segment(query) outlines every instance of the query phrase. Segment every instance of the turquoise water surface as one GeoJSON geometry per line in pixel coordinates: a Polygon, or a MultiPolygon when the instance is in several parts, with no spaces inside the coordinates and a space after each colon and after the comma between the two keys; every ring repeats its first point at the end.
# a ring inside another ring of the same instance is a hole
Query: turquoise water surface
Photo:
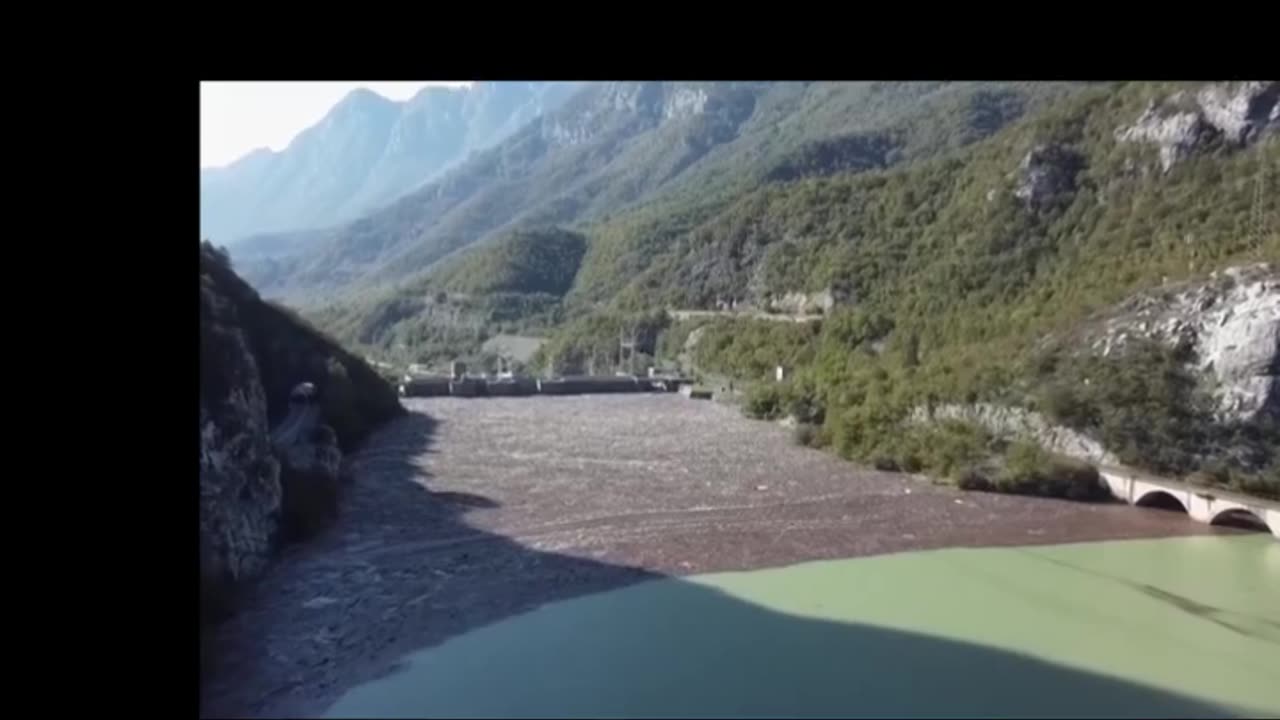
{"type": "Polygon", "coordinates": [[[1088,543],[1020,548],[950,549],[811,563],[774,569],[659,580],[555,603],[465,634],[406,658],[398,672],[348,692],[329,710],[329,716],[835,716],[1280,716],[1280,543],[1262,534],[1088,543]]]}

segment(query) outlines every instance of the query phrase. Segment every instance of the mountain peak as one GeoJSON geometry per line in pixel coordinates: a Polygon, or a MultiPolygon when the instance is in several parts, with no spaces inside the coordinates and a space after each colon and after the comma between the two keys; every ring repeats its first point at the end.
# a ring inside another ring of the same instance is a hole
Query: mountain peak
{"type": "Polygon", "coordinates": [[[396,101],[387,98],[368,88],[360,87],[349,92],[336,104],[331,112],[346,108],[365,108],[381,106],[386,107],[399,105],[396,101]]]}
{"type": "Polygon", "coordinates": [[[389,99],[367,87],[359,87],[352,90],[344,97],[344,101],[385,101],[389,102],[389,99]]]}
{"type": "Polygon", "coordinates": [[[563,100],[564,92],[547,98],[517,82],[484,84],[480,94],[467,87],[425,86],[410,99],[398,103],[365,86],[348,92],[318,122],[297,134],[282,151],[258,150],[236,162],[233,173],[207,168],[201,174],[202,235],[234,241],[257,233],[294,230],[356,218],[362,211],[392,200],[464,158],[470,150],[486,147],[510,135],[515,129],[563,100]]]}

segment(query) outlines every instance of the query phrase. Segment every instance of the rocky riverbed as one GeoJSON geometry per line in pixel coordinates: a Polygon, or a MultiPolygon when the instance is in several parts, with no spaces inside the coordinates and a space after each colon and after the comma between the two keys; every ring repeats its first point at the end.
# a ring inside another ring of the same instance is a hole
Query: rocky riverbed
{"type": "Polygon", "coordinates": [[[1221,532],[1180,515],[1113,504],[1090,505],[1055,500],[959,492],[923,478],[859,468],[825,453],[792,445],[784,428],[743,418],[731,408],[663,395],[407,400],[411,413],[390,423],[347,461],[350,480],[337,524],[314,541],[288,549],[247,596],[240,612],[209,636],[201,712],[208,716],[282,717],[320,714],[346,689],[394,671],[405,653],[549,602],[662,576],[785,565],[802,561],[954,546],[1019,545],[1221,532]]]}

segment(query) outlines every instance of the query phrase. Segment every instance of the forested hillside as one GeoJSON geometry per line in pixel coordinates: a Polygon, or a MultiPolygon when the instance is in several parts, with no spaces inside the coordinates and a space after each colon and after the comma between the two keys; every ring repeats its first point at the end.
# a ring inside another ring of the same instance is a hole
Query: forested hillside
{"type": "MultiPolygon", "coordinates": [[[[1154,163],[1158,148],[1146,143],[1122,142],[1114,136],[1118,129],[1135,121],[1149,100],[1169,93],[1171,88],[1131,85],[1118,91],[1095,88],[993,138],[992,141],[903,169],[768,185],[745,195],[665,244],[644,276],[632,282],[647,302],[655,296],[679,306],[704,306],[719,295],[736,295],[757,300],[791,291],[816,291],[833,287],[849,297],[851,303],[903,306],[906,313],[935,317],[957,299],[982,304],[1035,281],[1042,294],[1051,292],[1037,271],[1038,260],[1052,261],[1064,268],[1081,268],[1090,285],[1073,289],[1106,304],[1096,293],[1113,287],[1112,298],[1149,280],[1197,272],[1258,242],[1249,230],[1257,174],[1275,160],[1273,141],[1246,153],[1232,153],[1229,142],[1207,139],[1197,153],[1164,172],[1154,163]],[[913,307],[925,287],[947,307],[913,307]],[[1115,261],[1146,249],[1143,266],[1115,261]],[[1113,275],[1134,275],[1123,283],[1113,275]]],[[[616,289],[636,268],[598,263],[590,250],[582,286],[616,289]]],[[[628,217],[601,228],[592,235],[611,240],[626,223],[639,226],[623,242],[642,243],[654,232],[628,217]]],[[[955,315],[970,315],[965,308],[953,308],[955,315]]]]}
{"type": "Polygon", "coordinates": [[[454,256],[423,276],[389,289],[328,306],[313,313],[315,320],[344,338],[386,358],[402,362],[440,363],[463,358],[482,368],[493,364],[493,359],[479,356],[482,343],[501,332],[547,332],[564,318],[562,299],[573,283],[586,246],[586,237],[556,227],[510,231],[474,252],[454,256]]]}
{"type": "Polygon", "coordinates": [[[586,246],[586,237],[556,228],[549,229],[514,231],[475,252],[461,256],[428,277],[428,284],[437,284],[445,289],[469,294],[502,292],[521,293],[542,293],[561,297],[572,287],[586,246]]]}
{"type": "MultiPolygon", "coordinates": [[[[750,409],[763,416],[791,413],[822,426],[811,438],[850,457],[962,473],[985,454],[990,439],[903,432],[900,423],[913,408],[947,402],[992,401],[1044,410],[1056,421],[1098,435],[1123,461],[1174,475],[1201,469],[1209,480],[1275,496],[1280,490],[1276,461],[1275,390],[1264,409],[1247,421],[1222,422],[1188,366],[1198,348],[1145,345],[1108,357],[1081,356],[1077,347],[1051,339],[1139,291],[1206,276],[1219,269],[1280,260],[1276,196],[1264,189],[1280,164],[1280,143],[1259,133],[1256,145],[1208,133],[1176,163],[1163,167],[1159,148],[1120,140],[1115,131],[1134,122],[1148,102],[1169,90],[1135,86],[1116,92],[1091,92],[963,155],[925,163],[904,172],[816,182],[760,191],[683,238],[680,248],[633,285],[634,291],[675,304],[702,304],[718,294],[764,295],[835,287],[847,302],[806,341],[791,330],[765,326],[712,328],[703,336],[698,355],[703,366],[742,377],[762,378],[776,362],[797,368],[794,383],[763,389],[750,409]],[[951,447],[959,457],[937,457],[936,449],[951,447]]],[[[1273,328],[1280,305],[1272,270],[1269,294],[1273,328]]]]}
{"type": "Polygon", "coordinates": [[[285,260],[258,261],[261,246],[281,246],[279,237],[253,237],[238,253],[248,277],[265,292],[299,301],[362,291],[428,271],[434,262],[517,224],[584,226],[634,205],[680,197],[685,204],[714,205],[763,182],[887,166],[928,156],[983,138],[1029,110],[1079,90],[1078,86],[1060,83],[730,83],[623,82],[589,84],[557,109],[526,125],[497,147],[479,153],[435,182],[358,221],[291,239],[287,244],[309,248],[285,260]]]}
{"type": "MultiPolygon", "coordinates": [[[[1274,398],[1252,390],[1257,411],[1225,421],[1197,348],[1159,341],[1095,356],[1061,339],[1140,294],[1205,282],[1215,271],[1280,261],[1275,180],[1280,161],[1275,83],[1124,83],[1075,88],[1039,105],[985,88],[911,88],[946,113],[920,111],[898,116],[879,132],[830,133],[824,140],[794,141],[778,156],[747,152],[697,167],[648,202],[549,234],[544,251],[527,241],[458,254],[418,279],[324,312],[366,329],[371,317],[412,355],[416,337],[440,356],[457,349],[458,317],[468,318],[471,347],[495,331],[555,331],[536,360],[562,371],[615,362],[619,331],[639,331],[643,353],[675,358],[693,327],[665,319],[664,308],[708,308],[729,300],[749,308],[802,307],[827,314],[822,322],[802,326],[744,321],[712,323],[698,333],[692,355],[700,368],[749,381],[764,381],[777,363],[793,368],[793,380],[783,385],[761,384],[747,408],[760,416],[792,415],[810,427],[806,441],[884,465],[967,473],[999,443],[976,432],[907,431],[903,423],[919,408],[984,401],[1042,411],[1055,421],[1098,436],[1122,460],[1168,473],[1202,472],[1221,483],[1275,492],[1274,398]],[[715,168],[732,168],[732,180],[719,181],[715,168]],[[952,447],[954,458],[930,455],[938,447],[952,447]],[[536,269],[562,257],[553,274],[536,269]]],[[[1251,284],[1264,328],[1275,286],[1265,265],[1251,284]]],[[[836,100],[812,101],[817,89],[805,87],[810,129],[836,100]]],[[[771,117],[784,134],[789,115],[768,116],[764,93],[743,126],[771,117]]],[[[1256,369],[1259,387],[1273,387],[1273,366],[1256,369]]],[[[741,133],[703,156],[713,158],[750,134],[741,133]]],[[[876,96],[871,85],[848,91],[863,101],[876,96]]]]}
{"type": "MultiPolygon", "coordinates": [[[[788,293],[830,292],[839,302],[825,322],[806,326],[761,322],[714,323],[702,332],[696,355],[701,368],[748,380],[765,380],[778,363],[796,369],[793,383],[769,387],[749,408],[761,415],[792,414],[821,428],[811,438],[850,457],[913,465],[936,438],[908,442],[898,423],[914,408],[938,403],[989,400],[1049,410],[1058,420],[1101,435],[1125,461],[1175,474],[1212,466],[1217,478],[1231,478],[1214,458],[1231,457],[1239,471],[1236,485],[1275,482],[1274,447],[1265,413],[1250,422],[1222,425],[1173,350],[1155,346],[1120,357],[1085,360],[1049,340],[1140,291],[1198,278],[1224,268],[1280,260],[1276,193],[1266,191],[1280,167],[1280,143],[1275,134],[1275,85],[1254,94],[1241,126],[1204,124],[1181,144],[1165,145],[1132,139],[1143,118],[1175,115],[1187,100],[1176,85],[1130,84],[1119,88],[1093,88],[972,147],[896,170],[846,174],[758,188],[703,219],[670,214],[667,227],[685,225],[654,244],[656,219],[619,218],[596,231],[574,293],[615,298],[606,313],[621,317],[653,307],[706,307],[725,297],[761,306],[788,293]],[[653,253],[628,253],[627,244],[646,245],[653,253]],[[1092,388],[1077,398],[1069,388],[1092,388]]],[[[580,321],[552,343],[575,339],[579,348],[608,347],[611,329],[592,338],[581,331],[602,321],[580,321]]]]}

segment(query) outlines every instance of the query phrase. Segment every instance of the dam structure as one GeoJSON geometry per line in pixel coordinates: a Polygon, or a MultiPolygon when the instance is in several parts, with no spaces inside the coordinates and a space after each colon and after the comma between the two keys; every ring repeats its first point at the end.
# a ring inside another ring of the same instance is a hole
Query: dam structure
{"type": "Polygon", "coordinates": [[[611,375],[575,375],[540,378],[502,373],[495,376],[466,374],[465,364],[454,362],[449,375],[420,373],[415,366],[404,377],[398,389],[402,397],[450,396],[469,397],[598,394],[603,393],[656,392],[677,392],[683,385],[692,385],[693,379],[675,375],[659,374],[652,371],[646,376],[622,373],[611,375]]]}

